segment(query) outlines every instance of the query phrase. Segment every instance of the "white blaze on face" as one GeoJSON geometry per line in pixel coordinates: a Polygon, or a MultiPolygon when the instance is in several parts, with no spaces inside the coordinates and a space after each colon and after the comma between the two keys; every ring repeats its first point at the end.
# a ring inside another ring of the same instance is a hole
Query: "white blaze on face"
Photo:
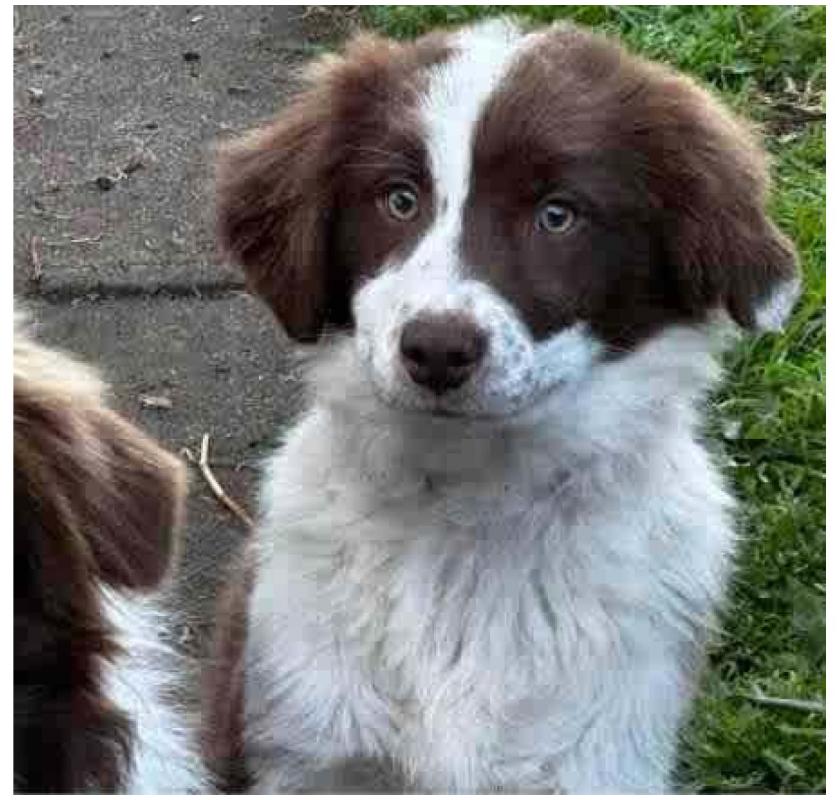
{"type": "Polygon", "coordinates": [[[455,250],[462,223],[464,205],[469,190],[475,129],[489,99],[510,69],[527,38],[512,23],[496,20],[463,31],[455,38],[453,58],[432,68],[428,89],[420,110],[435,193],[436,218],[426,239],[445,239],[453,262],[457,262],[455,250]]]}
{"type": "Polygon", "coordinates": [[[418,108],[435,197],[423,199],[435,205],[432,223],[413,251],[403,260],[388,265],[359,291],[354,300],[357,354],[382,399],[400,407],[482,415],[505,415],[521,410],[562,381],[581,376],[598,350],[582,324],[574,325],[543,343],[536,343],[515,308],[479,277],[481,265],[463,265],[459,251],[465,204],[470,188],[475,130],[488,101],[508,73],[519,55],[536,40],[534,35],[526,35],[509,22],[494,20],[457,33],[452,58],[430,69],[429,83],[418,108]],[[413,384],[401,366],[399,340],[403,326],[419,312],[467,311],[489,338],[489,350],[475,376],[465,386],[436,398],[413,384]]]}

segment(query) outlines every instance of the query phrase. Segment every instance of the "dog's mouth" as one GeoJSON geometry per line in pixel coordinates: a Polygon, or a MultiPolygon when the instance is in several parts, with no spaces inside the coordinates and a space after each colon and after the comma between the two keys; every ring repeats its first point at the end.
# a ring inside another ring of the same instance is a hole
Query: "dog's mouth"
{"type": "Polygon", "coordinates": [[[445,408],[446,407],[433,407],[426,412],[434,417],[447,419],[448,418],[459,418],[481,416],[473,412],[469,412],[465,410],[445,408]]]}
{"type": "Polygon", "coordinates": [[[447,423],[482,421],[498,423],[503,420],[513,422],[535,411],[567,384],[564,380],[548,386],[541,387],[537,390],[515,398],[505,399],[497,405],[470,396],[462,397],[446,394],[436,397],[413,397],[409,398],[392,395],[374,383],[374,388],[378,401],[389,410],[418,419],[432,420],[447,423]]]}
{"type": "Polygon", "coordinates": [[[437,391],[411,380],[411,375],[397,369],[395,374],[379,373],[372,359],[361,357],[361,365],[378,404],[384,409],[417,418],[447,422],[482,420],[500,422],[517,420],[535,413],[553,397],[574,384],[586,375],[599,354],[593,354],[594,358],[583,368],[576,368],[574,363],[565,369],[562,360],[554,359],[562,365],[560,370],[528,360],[514,362],[509,359],[502,368],[490,361],[483,365],[462,385],[442,391],[437,391]]]}

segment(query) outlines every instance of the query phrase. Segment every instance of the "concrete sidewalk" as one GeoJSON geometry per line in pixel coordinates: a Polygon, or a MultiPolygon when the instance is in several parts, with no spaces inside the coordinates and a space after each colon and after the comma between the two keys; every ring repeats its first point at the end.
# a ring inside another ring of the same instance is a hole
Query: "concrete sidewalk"
{"type": "MultiPolygon", "coordinates": [[[[301,389],[289,347],[267,311],[243,291],[239,272],[220,262],[213,242],[211,180],[213,143],[274,114],[292,84],[294,70],[314,49],[304,32],[303,7],[16,7],[14,86],[15,292],[25,297],[45,341],[63,346],[97,363],[112,384],[117,407],[177,452],[186,446],[197,454],[202,434],[210,434],[213,471],[232,496],[252,511],[257,463],[301,404],[301,389]]],[[[215,500],[198,474],[193,472],[187,537],[178,584],[185,617],[175,634],[199,653],[220,571],[245,529],[215,500]]]]}

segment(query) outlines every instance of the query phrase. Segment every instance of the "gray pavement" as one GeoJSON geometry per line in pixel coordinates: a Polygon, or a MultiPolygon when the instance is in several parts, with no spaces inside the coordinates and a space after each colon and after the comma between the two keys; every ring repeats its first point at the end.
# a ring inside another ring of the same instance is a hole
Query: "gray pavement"
{"type": "MultiPolygon", "coordinates": [[[[112,386],[115,405],[177,452],[186,447],[197,453],[202,434],[210,434],[213,470],[232,496],[252,511],[258,463],[302,404],[302,392],[293,351],[267,311],[243,291],[240,273],[221,259],[214,244],[212,220],[212,150],[216,142],[273,115],[293,84],[295,69],[318,47],[308,35],[304,7],[256,7],[18,6],[15,10],[14,61],[14,286],[31,310],[43,338],[98,363],[112,386]]],[[[243,535],[243,526],[216,501],[197,472],[192,473],[186,544],[177,583],[185,624],[177,633],[200,653],[221,568],[243,535]]]]}

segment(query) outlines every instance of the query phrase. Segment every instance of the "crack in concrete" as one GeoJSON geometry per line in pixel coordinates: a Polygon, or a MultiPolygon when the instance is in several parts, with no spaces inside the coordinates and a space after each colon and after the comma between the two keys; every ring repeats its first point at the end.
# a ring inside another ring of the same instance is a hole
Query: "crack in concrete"
{"type": "Polygon", "coordinates": [[[243,281],[229,280],[218,281],[148,285],[136,283],[103,283],[95,282],[74,284],[66,282],[59,286],[48,287],[32,286],[27,288],[22,295],[26,298],[39,300],[53,304],[61,304],[78,300],[111,300],[162,297],[172,299],[187,298],[191,299],[212,300],[225,299],[232,294],[246,291],[243,281]]]}

